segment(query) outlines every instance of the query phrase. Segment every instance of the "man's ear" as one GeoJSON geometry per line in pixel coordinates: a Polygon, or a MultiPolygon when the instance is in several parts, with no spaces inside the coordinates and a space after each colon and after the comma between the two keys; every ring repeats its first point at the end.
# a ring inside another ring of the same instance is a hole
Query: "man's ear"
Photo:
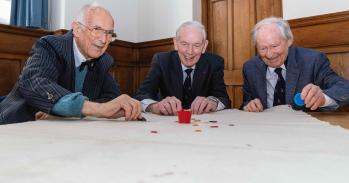
{"type": "Polygon", "coordinates": [[[202,50],[202,54],[204,54],[207,48],[208,44],[208,40],[205,40],[204,46],[202,50]]]}
{"type": "Polygon", "coordinates": [[[81,32],[81,28],[79,24],[75,21],[73,21],[71,25],[71,26],[73,30],[73,34],[75,37],[79,37],[81,32]]]}
{"type": "Polygon", "coordinates": [[[176,38],[173,38],[174,49],[178,51],[177,41],[176,38]]]}
{"type": "Polygon", "coordinates": [[[293,43],[293,39],[288,39],[290,40],[287,40],[288,47],[290,47],[293,43]]]}

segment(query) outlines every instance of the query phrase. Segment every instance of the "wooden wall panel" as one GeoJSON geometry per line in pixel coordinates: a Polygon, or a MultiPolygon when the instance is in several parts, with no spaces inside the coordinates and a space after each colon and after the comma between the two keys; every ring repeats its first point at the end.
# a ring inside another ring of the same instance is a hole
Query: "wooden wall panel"
{"type": "Polygon", "coordinates": [[[2,76],[1,78],[0,76],[0,96],[8,94],[16,81],[18,80],[18,77],[21,71],[23,63],[23,59],[21,58],[14,58],[14,57],[2,54],[0,54],[0,72],[2,76]]]}
{"type": "Polygon", "coordinates": [[[137,59],[136,53],[137,55],[137,50],[132,47],[120,46],[115,43],[114,44],[110,44],[110,45],[107,50],[107,54],[108,52],[114,59],[114,61],[119,62],[117,61],[123,62],[127,62],[131,64],[137,64],[138,60],[137,59]]]}
{"type": "Polygon", "coordinates": [[[228,27],[231,27],[231,20],[229,16],[228,15],[228,9],[230,10],[231,6],[228,6],[231,4],[231,0],[210,0],[208,4],[209,16],[210,18],[208,22],[208,30],[209,44],[208,49],[209,49],[223,57],[225,61],[225,68],[228,68],[228,60],[232,59],[228,56],[228,47],[231,47],[231,42],[232,36],[228,34],[228,27]]]}
{"type": "Polygon", "coordinates": [[[348,80],[349,80],[349,49],[348,52],[344,53],[331,53],[327,54],[327,55],[331,62],[331,66],[335,71],[337,73],[348,80]]]}
{"type": "Polygon", "coordinates": [[[169,51],[174,49],[173,40],[173,38],[168,38],[166,39],[162,39],[153,41],[149,41],[145,42],[137,43],[136,46],[138,50],[138,59],[140,62],[140,64],[146,65],[150,64],[152,58],[154,54],[160,52],[164,52],[169,51]]]}
{"type": "Polygon", "coordinates": [[[256,19],[257,23],[258,21],[270,16],[273,16],[282,17],[282,1],[280,0],[255,0],[256,9],[255,14],[256,12],[256,19]]]}
{"type": "Polygon", "coordinates": [[[250,1],[242,0],[235,0],[234,3],[234,12],[233,16],[234,20],[233,28],[234,38],[233,44],[234,44],[232,53],[234,54],[232,65],[234,67],[228,68],[232,70],[235,69],[241,70],[244,63],[247,60],[252,56],[250,55],[254,55],[254,46],[252,43],[250,36],[250,31],[253,26],[254,26],[255,22],[256,21],[251,21],[251,17],[255,17],[255,13],[250,11],[250,9],[254,8],[254,3],[250,1]],[[247,12],[250,12],[250,14],[247,14],[247,12]]]}
{"type": "Polygon", "coordinates": [[[24,54],[29,55],[29,53],[33,44],[34,43],[35,43],[37,39],[45,35],[52,34],[52,32],[45,31],[39,30],[35,30],[27,31],[28,29],[5,25],[0,24],[0,53],[12,53],[16,55],[17,54],[24,54]]]}
{"type": "Polygon", "coordinates": [[[311,48],[327,51],[334,47],[333,51],[337,52],[339,47],[344,47],[348,48],[349,38],[349,11],[335,13],[316,16],[304,18],[289,20],[290,25],[295,38],[294,43],[301,46],[311,48]]]}
{"type": "Polygon", "coordinates": [[[120,65],[122,66],[117,66],[114,70],[113,68],[114,75],[114,79],[115,77],[118,81],[120,85],[120,89],[122,93],[127,93],[125,94],[133,95],[134,91],[136,90],[136,86],[138,81],[138,79],[136,76],[138,75],[137,71],[134,67],[130,66],[124,66],[120,65]]]}
{"type": "Polygon", "coordinates": [[[135,89],[139,79],[138,80],[137,65],[138,64],[137,57],[137,50],[133,47],[135,47],[135,44],[123,41],[116,40],[110,44],[107,50],[107,54],[108,52],[114,59],[114,65],[112,69],[111,70],[113,76],[118,82],[119,83],[121,92],[127,94],[132,95],[135,89]]]}

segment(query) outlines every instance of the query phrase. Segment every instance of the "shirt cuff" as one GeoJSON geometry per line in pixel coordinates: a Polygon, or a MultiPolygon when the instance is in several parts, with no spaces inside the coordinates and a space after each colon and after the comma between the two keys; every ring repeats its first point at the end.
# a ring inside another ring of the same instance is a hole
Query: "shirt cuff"
{"type": "Polygon", "coordinates": [[[209,98],[213,98],[218,101],[217,108],[216,106],[216,111],[222,110],[225,109],[225,105],[216,97],[212,96],[209,96],[209,98]]]}
{"type": "Polygon", "coordinates": [[[337,102],[328,96],[329,95],[324,94],[325,98],[325,104],[322,106],[320,107],[338,107],[339,106],[337,102]]]}
{"type": "Polygon", "coordinates": [[[88,99],[87,97],[83,96],[81,92],[75,92],[77,93],[72,93],[64,96],[59,99],[57,103],[53,106],[52,112],[55,114],[62,116],[69,117],[82,117],[82,115],[81,113],[84,102],[84,101],[88,99]]]}
{"type": "Polygon", "coordinates": [[[150,99],[143,99],[141,102],[141,106],[142,112],[146,112],[147,107],[151,104],[158,102],[159,101],[157,101],[150,99]]]}

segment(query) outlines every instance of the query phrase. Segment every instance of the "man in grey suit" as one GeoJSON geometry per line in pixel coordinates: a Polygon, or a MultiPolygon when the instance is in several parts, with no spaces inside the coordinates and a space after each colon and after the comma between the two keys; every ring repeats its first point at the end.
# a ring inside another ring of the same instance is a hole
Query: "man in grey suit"
{"type": "Polygon", "coordinates": [[[105,52],[109,44],[112,40],[116,36],[114,32],[114,21],[110,13],[104,8],[96,4],[90,4],[83,7],[75,21],[72,24],[72,30],[62,36],[46,36],[42,38],[33,46],[31,55],[28,59],[26,64],[18,81],[13,89],[7,97],[0,104],[0,124],[4,124],[28,121],[45,118],[49,115],[54,115],[70,117],[77,117],[90,116],[108,118],[117,118],[125,116],[126,120],[134,120],[141,117],[140,114],[141,110],[139,102],[126,95],[120,95],[118,83],[113,79],[109,72],[113,62],[112,57],[105,52]]]}
{"type": "Polygon", "coordinates": [[[269,17],[258,22],[251,33],[259,55],[244,63],[243,72],[244,81],[243,90],[244,96],[243,103],[241,107],[244,111],[253,112],[260,112],[267,108],[277,105],[288,104],[293,104],[293,98],[296,93],[299,93],[305,104],[305,110],[318,110],[323,111],[328,110],[332,111],[349,103],[349,82],[336,74],[330,67],[330,63],[325,54],[309,49],[292,46],[293,40],[293,36],[288,23],[281,18],[269,17]]]}

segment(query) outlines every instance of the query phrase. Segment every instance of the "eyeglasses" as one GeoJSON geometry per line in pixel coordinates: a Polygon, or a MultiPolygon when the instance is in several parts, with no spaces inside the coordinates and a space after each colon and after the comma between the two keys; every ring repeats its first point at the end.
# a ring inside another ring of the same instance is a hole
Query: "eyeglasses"
{"type": "Polygon", "coordinates": [[[92,36],[97,37],[104,36],[106,35],[108,40],[114,41],[116,39],[117,35],[113,30],[107,30],[103,29],[100,27],[96,27],[90,28],[82,23],[81,22],[77,22],[81,25],[89,30],[92,36]]]}

